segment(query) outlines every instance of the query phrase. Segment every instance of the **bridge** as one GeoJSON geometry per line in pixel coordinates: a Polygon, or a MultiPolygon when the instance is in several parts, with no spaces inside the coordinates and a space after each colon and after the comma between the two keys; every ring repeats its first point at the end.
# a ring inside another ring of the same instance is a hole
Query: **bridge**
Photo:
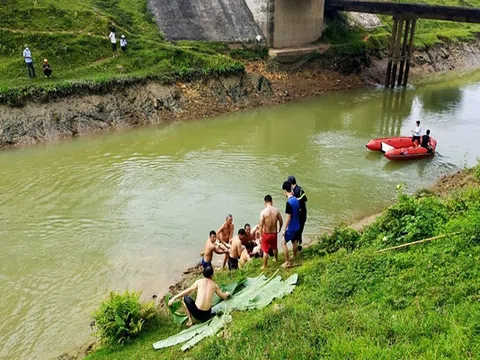
{"type": "Polygon", "coordinates": [[[393,17],[392,35],[390,43],[386,78],[385,83],[386,87],[406,86],[408,78],[413,50],[416,23],[419,18],[460,22],[480,23],[480,9],[476,8],[406,3],[363,0],[245,0],[257,22],[265,35],[268,45],[272,48],[296,47],[315,42],[322,35],[324,10],[331,10],[389,15],[393,17]]]}

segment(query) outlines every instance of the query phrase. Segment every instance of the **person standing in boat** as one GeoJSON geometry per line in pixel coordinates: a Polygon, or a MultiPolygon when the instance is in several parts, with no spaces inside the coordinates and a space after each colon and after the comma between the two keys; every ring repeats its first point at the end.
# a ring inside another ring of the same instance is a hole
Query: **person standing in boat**
{"type": "Polygon", "coordinates": [[[420,146],[427,149],[428,153],[432,153],[433,149],[433,147],[431,143],[430,132],[430,130],[427,130],[425,135],[422,136],[420,146]]]}
{"type": "Polygon", "coordinates": [[[416,127],[414,131],[413,132],[412,142],[417,144],[417,146],[420,146],[421,142],[422,129],[421,129],[420,125],[420,121],[416,121],[416,127]]]}

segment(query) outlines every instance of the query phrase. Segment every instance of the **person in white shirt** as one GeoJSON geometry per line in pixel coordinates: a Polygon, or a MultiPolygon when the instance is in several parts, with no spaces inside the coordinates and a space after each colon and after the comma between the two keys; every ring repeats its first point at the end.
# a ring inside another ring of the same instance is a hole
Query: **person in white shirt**
{"type": "Polygon", "coordinates": [[[117,48],[117,44],[115,31],[113,28],[109,35],[109,37],[111,44],[113,53],[113,57],[115,57],[115,55],[117,48]]]}
{"type": "Polygon", "coordinates": [[[127,48],[127,41],[124,34],[123,36],[122,34],[120,41],[120,45],[122,52],[125,52],[127,48]]]}
{"type": "Polygon", "coordinates": [[[35,78],[35,72],[33,64],[33,60],[31,52],[28,46],[29,45],[25,45],[25,48],[23,52],[24,61],[25,61],[27,68],[29,77],[31,78],[35,78]]]}
{"type": "Polygon", "coordinates": [[[416,127],[414,131],[411,133],[413,133],[412,142],[415,143],[416,141],[417,146],[420,146],[421,140],[422,130],[420,126],[420,121],[416,121],[416,127]]]}

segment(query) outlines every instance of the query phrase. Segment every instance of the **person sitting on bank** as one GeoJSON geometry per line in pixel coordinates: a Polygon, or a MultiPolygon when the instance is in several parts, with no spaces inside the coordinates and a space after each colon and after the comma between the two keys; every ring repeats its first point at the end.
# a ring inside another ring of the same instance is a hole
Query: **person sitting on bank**
{"type": "Polygon", "coordinates": [[[418,147],[421,143],[421,136],[422,130],[420,126],[420,121],[416,121],[416,127],[414,131],[413,132],[412,143],[416,143],[418,147]]]}
{"type": "Polygon", "coordinates": [[[43,64],[43,71],[46,78],[50,78],[51,74],[52,74],[52,70],[50,65],[47,59],[44,59],[43,64]]]}
{"type": "Polygon", "coordinates": [[[421,142],[420,146],[427,149],[427,150],[430,154],[433,150],[433,148],[431,142],[430,134],[430,130],[427,130],[425,135],[422,136],[421,142]]]}
{"type": "Polygon", "coordinates": [[[188,317],[187,327],[190,327],[193,323],[192,317],[199,321],[203,322],[208,320],[216,314],[211,312],[213,297],[215,293],[223,300],[227,299],[230,294],[229,292],[223,293],[218,286],[212,279],[214,272],[213,267],[206,267],[203,271],[204,278],[194,282],[192,286],[171,298],[168,304],[170,307],[178,298],[183,298],[182,303],[188,317]],[[194,291],[198,292],[195,301],[188,295],[194,291]]]}

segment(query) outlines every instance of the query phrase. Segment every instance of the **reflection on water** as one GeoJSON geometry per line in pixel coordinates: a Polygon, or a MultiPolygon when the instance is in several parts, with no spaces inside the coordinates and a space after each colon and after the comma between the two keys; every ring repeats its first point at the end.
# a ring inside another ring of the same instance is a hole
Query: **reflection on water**
{"type": "Polygon", "coordinates": [[[396,184],[404,182],[410,192],[430,184],[440,175],[466,164],[473,165],[478,154],[480,84],[466,80],[450,85],[437,84],[404,91],[363,90],[332,94],[300,103],[250,111],[196,122],[181,123],[0,153],[1,176],[0,181],[0,317],[0,359],[44,359],[52,357],[89,339],[88,315],[110,289],[143,289],[145,298],[162,291],[182,269],[196,261],[209,230],[218,228],[227,213],[233,213],[236,227],[257,221],[266,193],[272,194],[277,205],[283,210],[285,200],[280,188],[287,175],[295,175],[308,194],[309,218],[306,231],[312,237],[320,231],[320,226],[330,226],[378,211],[394,199],[396,184]],[[410,134],[416,119],[422,120],[423,129],[430,128],[438,143],[439,154],[433,158],[404,163],[389,162],[379,153],[368,152],[364,145],[373,137],[410,134]]]}

